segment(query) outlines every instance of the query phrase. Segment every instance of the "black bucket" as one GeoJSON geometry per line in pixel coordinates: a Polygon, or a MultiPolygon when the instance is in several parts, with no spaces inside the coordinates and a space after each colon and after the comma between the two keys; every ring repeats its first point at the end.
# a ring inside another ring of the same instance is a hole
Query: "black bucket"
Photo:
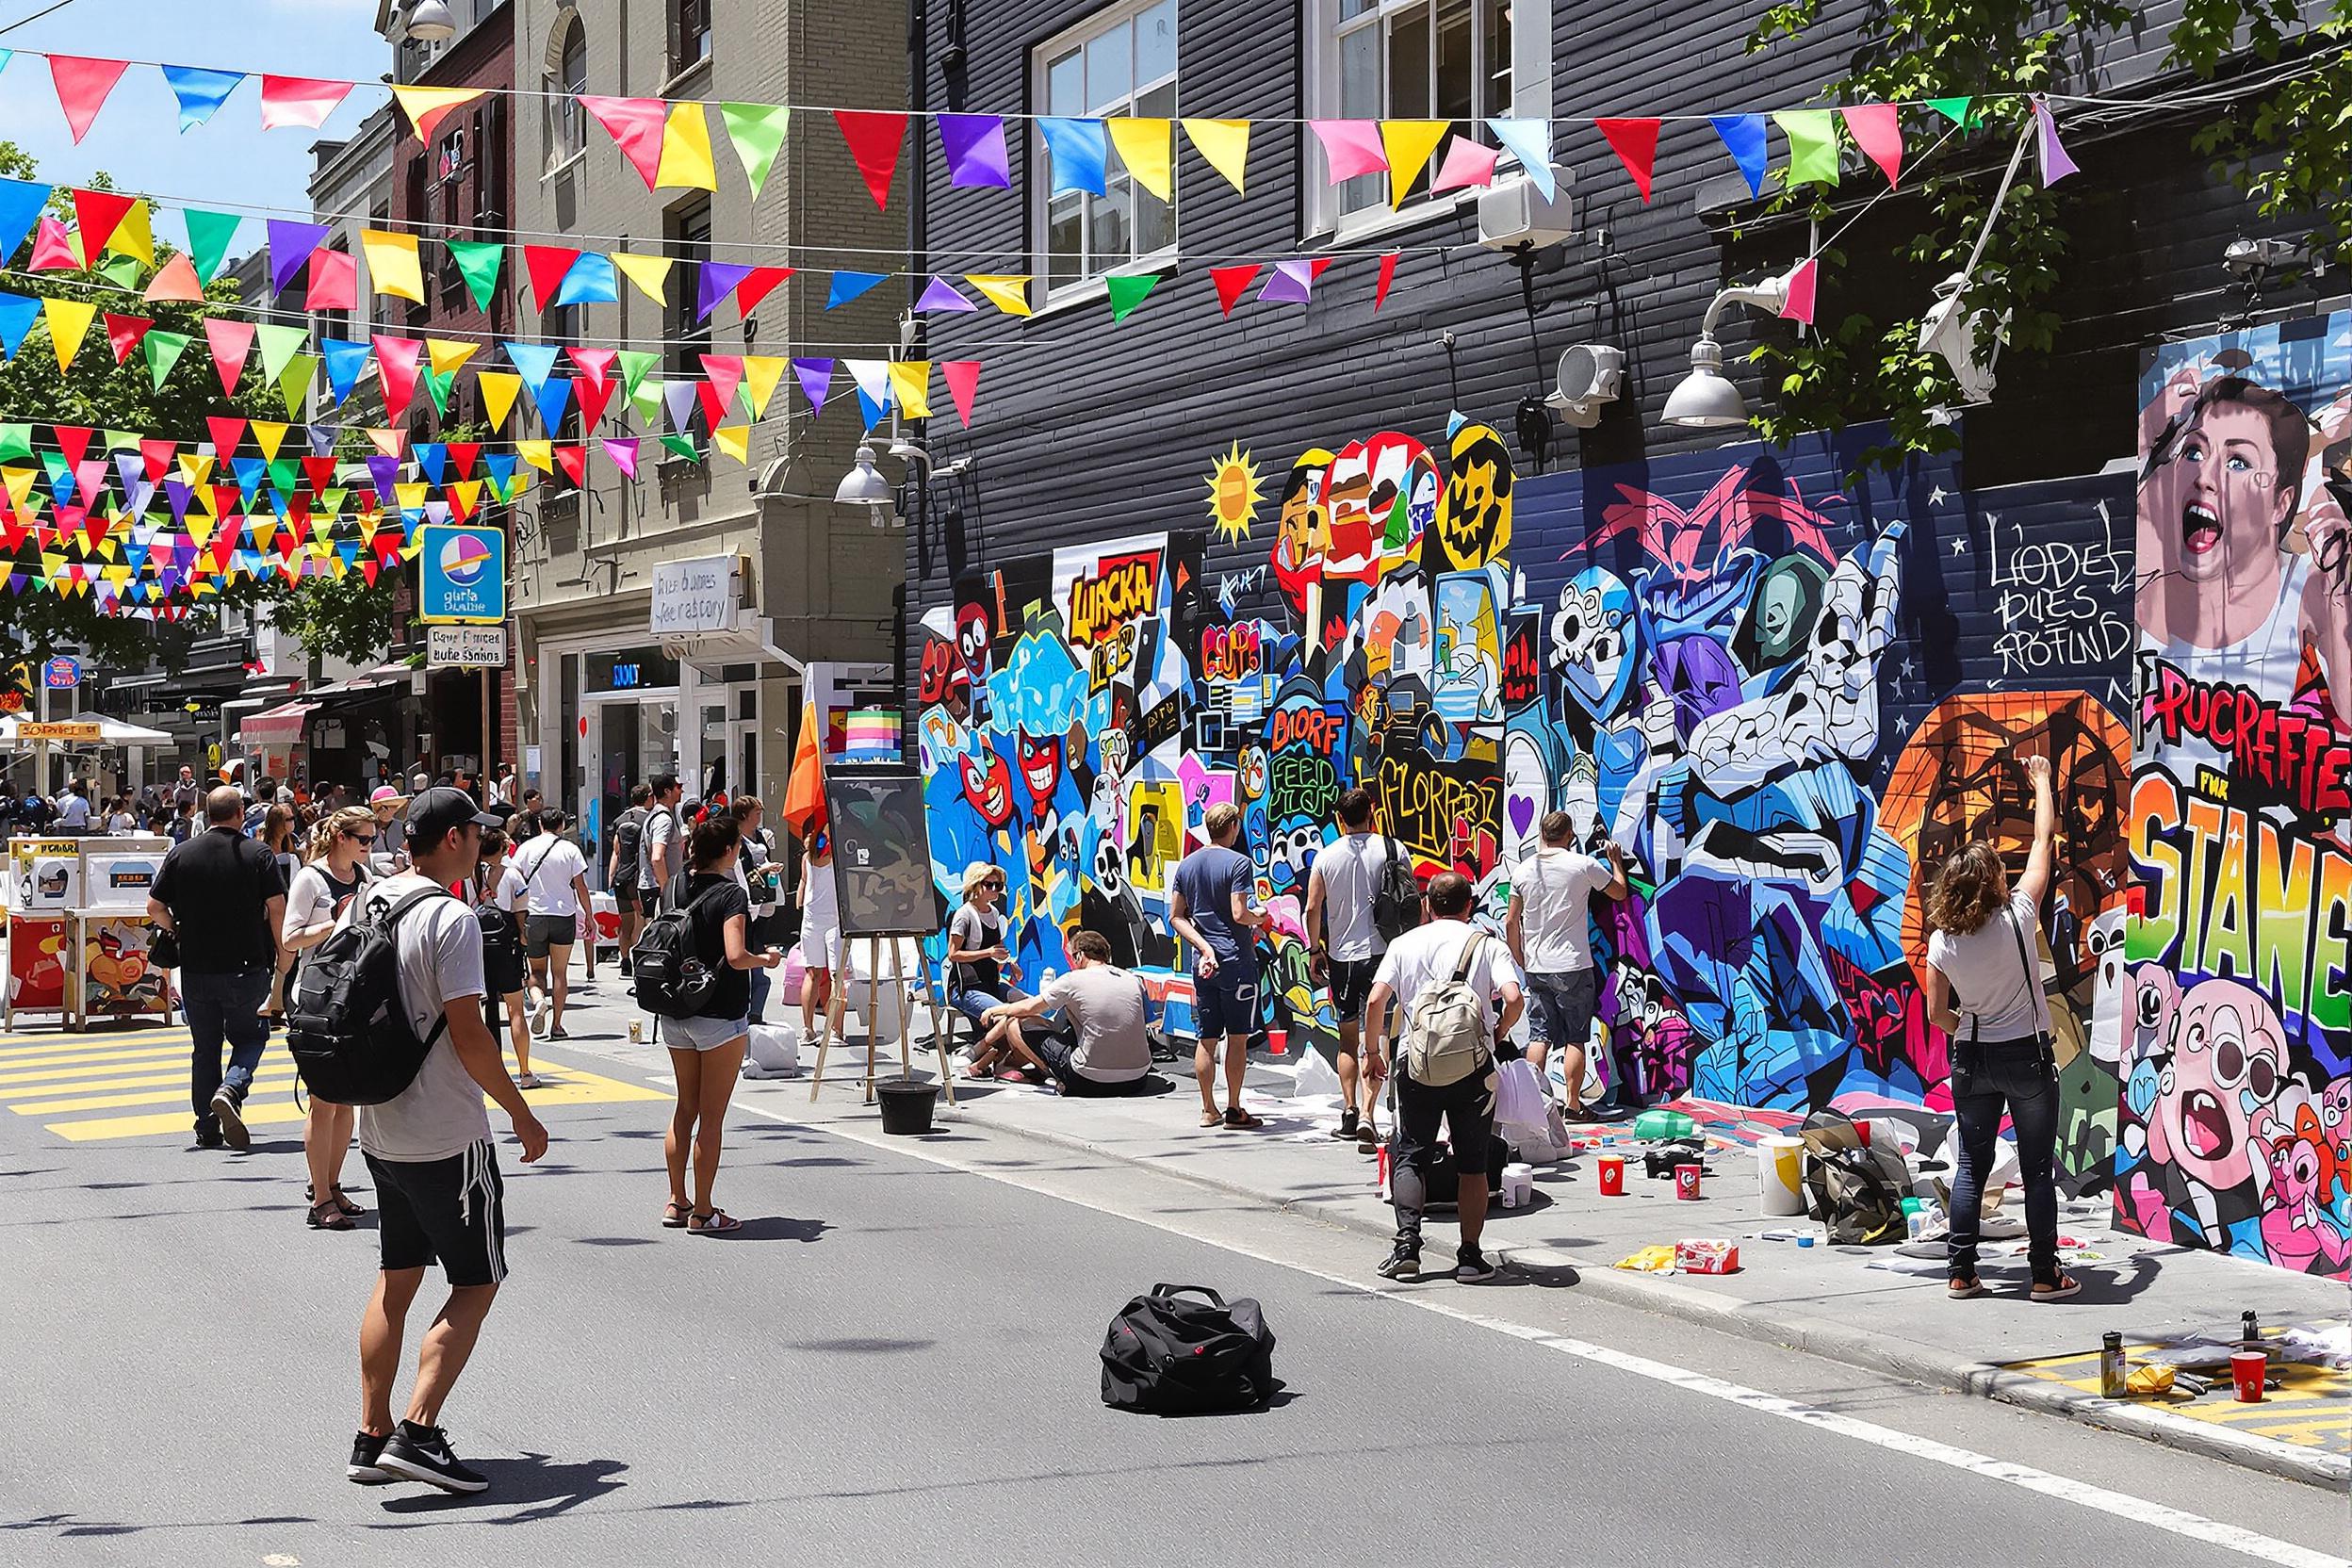
{"type": "Polygon", "coordinates": [[[919,1081],[883,1082],[877,1086],[882,1131],[892,1135],[923,1135],[933,1131],[933,1109],[939,1091],[939,1085],[919,1081]]]}

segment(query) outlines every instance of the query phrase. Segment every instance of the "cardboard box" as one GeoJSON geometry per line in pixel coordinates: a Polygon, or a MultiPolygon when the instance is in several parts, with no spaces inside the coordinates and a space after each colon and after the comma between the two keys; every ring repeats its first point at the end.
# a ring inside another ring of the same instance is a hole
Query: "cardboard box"
{"type": "Polygon", "coordinates": [[[1680,1271],[1702,1274],[1726,1274],[1740,1270],[1738,1247],[1735,1243],[1718,1239],[1690,1239],[1678,1241],[1675,1246],[1675,1266],[1680,1271]]]}

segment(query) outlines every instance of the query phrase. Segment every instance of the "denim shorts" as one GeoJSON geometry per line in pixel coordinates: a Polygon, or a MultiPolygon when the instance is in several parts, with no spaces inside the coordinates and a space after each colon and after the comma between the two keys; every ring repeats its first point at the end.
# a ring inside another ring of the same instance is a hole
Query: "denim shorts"
{"type": "Polygon", "coordinates": [[[976,988],[957,990],[952,997],[953,1004],[970,1020],[976,1028],[985,1028],[984,1015],[989,1008],[1028,1000],[1031,994],[1017,986],[1005,984],[995,993],[976,988]]]}
{"type": "Polygon", "coordinates": [[[1214,975],[1203,979],[1195,970],[1196,1021],[1200,1037],[1204,1041],[1219,1036],[1254,1034],[1259,1022],[1259,992],[1260,977],[1254,955],[1233,962],[1220,962],[1214,975]]]}
{"type": "Polygon", "coordinates": [[[669,1049],[703,1052],[718,1048],[748,1035],[747,1018],[723,1019],[691,1017],[682,1019],[665,1017],[660,1021],[662,1041],[669,1049]]]}
{"type": "Polygon", "coordinates": [[[1527,992],[1532,1037],[1547,1046],[1584,1049],[1588,1044],[1599,997],[1599,973],[1594,968],[1566,972],[1527,973],[1527,992]]]}

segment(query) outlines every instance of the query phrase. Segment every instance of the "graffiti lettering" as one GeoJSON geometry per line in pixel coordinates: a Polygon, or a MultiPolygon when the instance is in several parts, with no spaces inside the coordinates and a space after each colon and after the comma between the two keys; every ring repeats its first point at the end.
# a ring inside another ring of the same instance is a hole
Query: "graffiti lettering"
{"type": "Polygon", "coordinates": [[[1201,641],[1201,675],[1210,680],[1242,680],[1259,675],[1264,664],[1261,633],[1256,623],[1246,622],[1226,626],[1210,626],[1203,630],[1201,641]]]}
{"type": "Polygon", "coordinates": [[[1304,747],[1327,756],[1335,751],[1343,723],[1339,716],[1320,708],[1295,706],[1279,709],[1272,716],[1267,738],[1268,748],[1278,752],[1288,747],[1304,747]]]}
{"type": "Polygon", "coordinates": [[[2160,660],[2143,710],[2152,735],[2167,745],[2178,745],[2185,735],[2208,743],[2232,758],[2232,778],[2251,787],[2249,792],[2261,798],[2244,804],[2281,804],[2306,817],[2332,818],[2352,809],[2346,772],[2352,769],[2352,745],[2328,718],[2279,706],[2246,686],[2196,679],[2160,660]]]}
{"type": "Polygon", "coordinates": [[[1268,815],[1275,822],[1304,815],[1319,822],[1331,813],[1341,791],[1338,770],[1331,759],[1308,752],[1294,750],[1275,754],[1270,760],[1268,815]]]}
{"type": "Polygon", "coordinates": [[[1079,646],[1088,646],[1108,640],[1118,629],[1157,606],[1159,560],[1157,552],[1104,560],[1098,575],[1071,580],[1067,618],[1069,640],[1079,646]]]}
{"type": "Polygon", "coordinates": [[[1381,823],[1385,829],[1423,859],[1449,864],[1456,845],[1458,825],[1491,825],[1497,821],[1500,789],[1498,780],[1468,781],[1452,776],[1427,765],[1388,755],[1380,760],[1376,792],[1381,823]]]}

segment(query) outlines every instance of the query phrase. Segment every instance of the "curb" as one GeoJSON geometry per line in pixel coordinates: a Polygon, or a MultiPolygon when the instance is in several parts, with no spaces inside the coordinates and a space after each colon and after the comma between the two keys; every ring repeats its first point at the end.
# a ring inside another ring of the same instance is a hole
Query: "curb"
{"type": "MultiPolygon", "coordinates": [[[[2342,1491],[2352,1482],[2352,1460],[2165,1415],[1986,1363],[1947,1360],[1904,1342],[1804,1315],[1761,1309],[1655,1277],[1621,1271],[1538,1246],[1496,1248],[1507,1260],[1576,1270],[1577,1285],[1602,1300],[1703,1324],[1720,1331],[1962,1394],[1995,1399],[2311,1486],[2342,1491]]],[[[1155,1171],[1282,1211],[1296,1213],[1386,1241],[1392,1231],[1345,1211],[1332,1200],[1281,1200],[1242,1183],[1189,1170],[1176,1170],[1079,1135],[988,1122],[977,1123],[991,1131],[1155,1171]]]]}

